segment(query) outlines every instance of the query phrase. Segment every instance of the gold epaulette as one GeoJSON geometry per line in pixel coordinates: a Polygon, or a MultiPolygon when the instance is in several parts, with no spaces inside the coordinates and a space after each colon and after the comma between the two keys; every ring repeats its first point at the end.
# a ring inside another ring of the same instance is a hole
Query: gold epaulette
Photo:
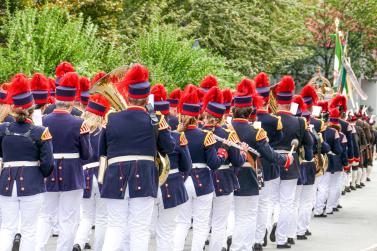
{"type": "Polygon", "coordinates": [[[310,131],[310,129],[309,125],[306,120],[307,119],[302,118],[304,122],[305,128],[306,131],[310,131]]]}
{"type": "Polygon", "coordinates": [[[238,136],[236,132],[234,131],[229,131],[228,139],[227,140],[232,142],[235,143],[239,143],[240,141],[238,136]]]}
{"type": "Polygon", "coordinates": [[[52,137],[50,133],[48,128],[45,128],[45,129],[41,136],[41,140],[44,141],[52,139],[52,137]]]}
{"type": "Polygon", "coordinates": [[[281,121],[281,117],[280,116],[276,116],[277,118],[277,126],[276,130],[282,130],[283,126],[281,121]]]}
{"type": "Polygon", "coordinates": [[[214,137],[212,132],[208,131],[206,134],[204,141],[204,146],[207,147],[212,145],[216,143],[216,141],[214,137]]]}
{"type": "Polygon", "coordinates": [[[186,133],[182,132],[180,134],[180,146],[186,146],[188,143],[186,136],[185,138],[185,134],[186,133]]]}
{"type": "Polygon", "coordinates": [[[256,136],[256,141],[260,141],[266,139],[267,137],[267,135],[266,131],[262,128],[260,128],[257,133],[256,136]]]}
{"type": "Polygon", "coordinates": [[[324,122],[325,121],[320,120],[321,125],[320,126],[320,132],[324,132],[326,130],[326,126],[324,122]]]}
{"type": "Polygon", "coordinates": [[[89,127],[85,122],[83,122],[80,128],[80,134],[85,134],[90,132],[90,128],[89,127]]]}
{"type": "Polygon", "coordinates": [[[169,125],[166,121],[163,115],[161,115],[159,123],[159,129],[157,130],[165,130],[165,129],[169,128],[169,125]]]}

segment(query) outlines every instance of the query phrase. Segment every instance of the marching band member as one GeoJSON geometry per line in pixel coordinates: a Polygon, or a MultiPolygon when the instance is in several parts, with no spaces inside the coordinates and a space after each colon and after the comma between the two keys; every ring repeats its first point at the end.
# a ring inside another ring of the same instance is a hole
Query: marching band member
{"type": "Polygon", "coordinates": [[[14,104],[13,109],[15,116],[15,122],[1,124],[0,129],[0,139],[1,143],[0,154],[3,160],[3,169],[0,176],[0,185],[1,189],[0,198],[3,219],[0,231],[0,250],[8,251],[12,249],[14,236],[18,229],[19,222],[20,220],[20,231],[22,238],[19,249],[22,251],[35,250],[35,230],[37,223],[37,219],[43,200],[42,193],[46,192],[46,188],[44,182],[44,178],[50,174],[54,166],[53,161],[51,138],[48,128],[33,125],[31,118],[34,110],[34,103],[28,79],[22,74],[18,74],[13,78],[10,93],[14,104]]]}
{"type": "Polygon", "coordinates": [[[178,108],[179,99],[180,99],[182,94],[182,90],[178,88],[176,89],[174,89],[170,94],[168,99],[166,100],[168,101],[170,105],[169,114],[169,120],[167,121],[172,131],[176,130],[178,126],[179,122],[178,117],[177,106],[178,108]]]}
{"type": "Polygon", "coordinates": [[[100,134],[104,123],[104,119],[110,108],[108,100],[99,94],[95,94],[89,97],[88,102],[82,117],[86,123],[90,130],[90,141],[93,152],[92,157],[82,163],[85,177],[85,185],[83,197],[81,204],[81,213],[79,226],[76,235],[74,243],[73,251],[78,251],[83,250],[88,239],[93,225],[97,226],[96,227],[94,238],[93,250],[98,251],[102,250],[107,221],[106,206],[105,202],[100,197],[100,185],[98,182],[99,160],[98,147],[100,134]]]}
{"type": "Polygon", "coordinates": [[[0,86],[0,123],[7,122],[14,122],[15,120],[13,116],[11,114],[12,106],[11,108],[12,101],[9,97],[8,92],[10,85],[9,83],[5,83],[0,86]]]}
{"type": "MultiPolygon", "coordinates": [[[[290,244],[294,244],[293,238],[288,240],[288,235],[293,218],[294,203],[295,193],[299,176],[299,164],[298,155],[295,150],[293,153],[294,160],[288,169],[284,165],[280,165],[280,176],[279,197],[280,211],[277,225],[275,224],[271,232],[270,237],[272,241],[275,239],[275,230],[276,234],[277,248],[291,248],[290,244]]],[[[294,117],[290,111],[293,94],[295,88],[295,84],[291,76],[284,76],[278,85],[277,90],[278,114],[281,118],[283,127],[283,133],[284,137],[276,148],[278,152],[286,154],[297,148],[292,143],[296,140],[298,141],[298,145],[305,147],[311,143],[307,141],[305,135],[308,128],[305,119],[294,117]]]]}
{"type": "Polygon", "coordinates": [[[216,151],[215,140],[212,132],[205,132],[198,128],[198,118],[200,111],[199,99],[197,93],[197,88],[192,85],[188,85],[185,90],[178,107],[178,111],[180,115],[180,124],[177,131],[184,132],[188,142],[188,146],[192,161],[192,168],[191,172],[187,178],[185,184],[189,198],[187,202],[182,205],[177,218],[177,223],[175,233],[174,250],[179,251],[183,251],[186,237],[191,225],[191,219],[193,219],[193,235],[191,247],[191,251],[198,251],[203,249],[206,240],[209,232],[209,226],[213,197],[214,187],[211,170],[215,170],[225,163],[229,153],[222,147],[216,151]]]}
{"type": "MultiPolygon", "coordinates": [[[[247,250],[253,247],[257,220],[258,198],[260,184],[258,184],[256,169],[261,167],[256,164],[260,160],[256,160],[254,156],[249,155],[245,164],[241,167],[237,167],[236,174],[241,188],[234,192],[235,218],[235,226],[232,238],[231,250],[247,250]]],[[[244,142],[259,152],[261,158],[265,158],[270,162],[276,162],[284,166],[289,166],[292,160],[292,156],[286,157],[275,152],[269,145],[266,132],[261,128],[256,129],[248,123],[248,119],[252,111],[252,100],[253,88],[251,80],[245,79],[239,83],[234,101],[232,126],[236,132],[241,142],[244,142]]]]}
{"type": "MultiPolygon", "coordinates": [[[[212,177],[215,190],[213,200],[211,223],[211,236],[209,244],[209,251],[220,251],[226,239],[226,231],[227,221],[233,199],[233,193],[239,186],[233,167],[238,167],[243,165],[245,161],[244,157],[240,153],[239,149],[226,145],[226,142],[223,143],[218,141],[215,145],[217,151],[222,148],[227,150],[229,157],[218,169],[212,172],[212,177]]],[[[226,108],[223,102],[223,98],[221,90],[217,87],[211,87],[204,97],[203,109],[204,109],[204,131],[210,131],[219,137],[237,144],[239,143],[238,137],[234,131],[222,128],[223,118],[226,108]]],[[[248,147],[244,143],[244,148],[248,147]]]]}
{"type": "Polygon", "coordinates": [[[340,137],[339,133],[341,129],[339,125],[339,121],[340,113],[338,109],[335,108],[330,110],[329,114],[329,118],[328,125],[325,132],[326,141],[330,147],[331,151],[327,153],[329,160],[328,169],[321,179],[318,185],[317,195],[317,199],[314,208],[314,217],[327,217],[326,213],[329,212],[331,213],[333,209],[332,207],[337,196],[336,195],[339,190],[333,187],[338,186],[341,175],[343,168],[340,157],[342,153],[343,149],[341,145],[340,137]],[[328,206],[326,207],[326,200],[328,206]],[[327,211],[325,213],[325,206],[327,211]]]}
{"type": "MultiPolygon", "coordinates": [[[[184,175],[181,173],[188,173],[191,169],[192,163],[191,158],[187,144],[188,142],[184,132],[171,131],[172,137],[175,143],[175,147],[172,153],[168,154],[170,162],[170,169],[169,174],[165,182],[160,187],[158,193],[155,207],[155,211],[157,219],[154,225],[156,234],[156,251],[165,251],[174,250],[174,232],[176,225],[175,219],[177,216],[182,204],[184,204],[188,199],[188,195],[184,183],[184,175]]],[[[165,87],[161,84],[157,84],[151,89],[151,93],[154,94],[154,108],[157,113],[165,114],[169,114],[169,103],[166,99],[166,92],[165,87]]]]}
{"type": "Polygon", "coordinates": [[[48,104],[49,92],[49,81],[43,74],[39,73],[35,73],[32,78],[31,81],[31,89],[36,107],[34,108],[41,110],[41,114],[43,114],[48,104]]]}
{"type": "MultiPolygon", "coordinates": [[[[314,193],[313,189],[314,179],[315,181],[316,168],[313,157],[314,136],[312,130],[309,126],[309,130],[304,131],[304,136],[307,143],[304,147],[299,147],[297,150],[304,155],[299,158],[300,164],[300,175],[297,184],[294,202],[294,208],[293,219],[290,226],[290,230],[287,237],[293,239],[297,237],[298,240],[304,240],[308,238],[304,235],[307,229],[308,228],[301,225],[309,225],[304,223],[310,220],[311,214],[312,204],[314,193]],[[300,234],[298,232],[300,226],[300,234]]],[[[308,124],[310,117],[303,99],[300,95],[295,95],[292,101],[298,105],[296,116],[306,119],[308,124]]]]}
{"type": "Polygon", "coordinates": [[[76,89],[79,83],[79,78],[76,73],[70,72],[63,76],[56,90],[56,109],[51,113],[43,117],[43,125],[48,127],[53,137],[53,146],[55,165],[54,171],[46,180],[47,192],[45,195],[38,226],[37,233],[37,250],[44,250],[46,244],[50,236],[51,229],[55,217],[54,212],[58,212],[58,219],[59,237],[57,241],[57,250],[67,250],[72,249],[79,218],[80,205],[80,201],[82,197],[84,185],[84,178],[81,161],[89,159],[92,154],[89,135],[90,129],[83,120],[70,114],[76,94],[76,89]]]}
{"type": "MultiPolygon", "coordinates": [[[[263,250],[262,245],[267,246],[267,231],[269,219],[271,218],[273,211],[272,209],[278,204],[280,176],[279,178],[280,168],[276,162],[271,162],[266,158],[262,158],[263,175],[264,185],[259,192],[259,194],[257,224],[255,239],[255,243],[253,247],[253,251],[259,251],[263,250]]],[[[266,131],[270,146],[274,148],[279,143],[283,136],[282,131],[282,125],[280,117],[272,114],[268,112],[269,97],[270,91],[270,86],[268,77],[266,73],[262,72],[255,77],[256,92],[263,98],[263,107],[257,110],[257,121],[260,121],[262,128],[266,131]]]]}
{"type": "Polygon", "coordinates": [[[101,131],[99,147],[99,155],[107,158],[108,166],[105,173],[100,197],[106,199],[108,218],[103,250],[121,250],[142,251],[148,250],[149,238],[149,228],[151,223],[154,204],[158,189],[158,172],[155,162],[155,157],[158,151],[163,154],[170,153],[175,149],[167,123],[163,117],[156,119],[155,115],[148,112],[146,108],[150,87],[148,70],[143,65],[135,64],[126,74],[125,78],[120,82],[118,87],[123,94],[127,94],[126,98],[129,106],[126,110],[109,114],[107,127],[101,131]]]}
{"type": "MultiPolygon", "coordinates": [[[[55,83],[56,87],[59,86],[60,83],[63,78],[64,75],[71,72],[75,72],[75,70],[71,63],[65,61],[61,63],[56,67],[56,76],[55,83]]],[[[56,104],[51,104],[44,110],[44,114],[49,114],[53,112],[56,107],[56,104]]],[[[70,112],[72,115],[80,117],[82,113],[80,110],[75,107],[73,107],[70,112]]]]}

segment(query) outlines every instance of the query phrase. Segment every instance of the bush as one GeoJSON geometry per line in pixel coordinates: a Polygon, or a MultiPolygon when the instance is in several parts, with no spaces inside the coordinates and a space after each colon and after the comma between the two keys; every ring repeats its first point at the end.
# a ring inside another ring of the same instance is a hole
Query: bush
{"type": "Polygon", "coordinates": [[[111,44],[105,42],[96,36],[97,28],[89,19],[86,23],[82,17],[74,18],[67,13],[67,11],[59,8],[50,8],[46,7],[40,10],[29,8],[21,11],[17,11],[14,15],[9,17],[7,21],[2,28],[6,40],[4,48],[0,48],[0,81],[7,81],[14,74],[20,72],[30,75],[36,72],[41,72],[49,76],[54,76],[56,65],[65,60],[73,63],[78,73],[89,76],[101,70],[108,71],[123,63],[124,49],[116,48],[111,44]]]}
{"type": "Polygon", "coordinates": [[[178,86],[182,88],[189,83],[198,84],[205,75],[212,74],[217,76],[221,86],[229,86],[234,87],[234,84],[242,77],[239,73],[229,70],[225,59],[219,56],[212,54],[204,49],[196,49],[192,48],[194,41],[182,40],[177,31],[170,28],[159,28],[151,31],[140,36],[131,47],[131,57],[135,62],[139,62],[148,66],[150,73],[150,78],[153,83],[163,83],[170,90],[178,86]]]}

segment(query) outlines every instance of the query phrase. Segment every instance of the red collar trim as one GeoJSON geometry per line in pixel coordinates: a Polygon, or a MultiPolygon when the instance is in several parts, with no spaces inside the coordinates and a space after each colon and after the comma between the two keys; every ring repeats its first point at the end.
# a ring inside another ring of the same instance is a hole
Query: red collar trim
{"type": "Polygon", "coordinates": [[[141,106],[128,106],[127,110],[135,110],[146,111],[146,108],[141,106]]]}
{"type": "Polygon", "coordinates": [[[248,120],[243,118],[236,118],[231,121],[243,123],[248,123],[248,120]]]}
{"type": "Polygon", "coordinates": [[[54,113],[58,113],[67,114],[71,113],[67,110],[63,109],[55,108],[53,112],[54,113]]]}
{"type": "Polygon", "coordinates": [[[268,111],[263,109],[259,109],[258,108],[257,113],[263,114],[267,114],[268,112],[268,111]]]}
{"type": "Polygon", "coordinates": [[[187,129],[194,129],[198,128],[197,125],[189,125],[188,124],[187,129]]]}
{"type": "Polygon", "coordinates": [[[33,122],[31,119],[27,118],[26,117],[25,123],[32,124],[33,122]]]}
{"type": "Polygon", "coordinates": [[[280,110],[276,112],[279,114],[284,114],[293,115],[290,111],[286,111],[280,110]]]}

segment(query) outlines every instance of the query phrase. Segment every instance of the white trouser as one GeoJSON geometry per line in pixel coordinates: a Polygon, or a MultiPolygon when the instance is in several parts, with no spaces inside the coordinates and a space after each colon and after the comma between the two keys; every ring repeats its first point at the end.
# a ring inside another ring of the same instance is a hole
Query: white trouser
{"type": "Polygon", "coordinates": [[[329,195],[330,183],[330,179],[331,173],[329,172],[325,172],[325,173],[319,180],[317,192],[316,202],[314,208],[314,214],[317,215],[324,213],[325,204],[327,200],[329,195]]]}
{"type": "MultiPolygon", "coordinates": [[[[233,233],[234,229],[235,220],[234,209],[234,197],[233,195],[232,201],[230,206],[230,210],[228,215],[227,224],[226,233],[226,237],[231,237],[233,233]]],[[[226,242],[225,240],[224,245],[226,242]]]]}
{"type": "Polygon", "coordinates": [[[367,178],[369,178],[372,171],[373,167],[372,165],[368,165],[367,170],[367,178]]]}
{"type": "Polygon", "coordinates": [[[21,226],[20,231],[22,237],[22,241],[20,244],[20,251],[26,251],[35,250],[35,230],[37,225],[38,219],[37,217],[40,211],[42,204],[43,198],[42,194],[27,196],[17,197],[16,181],[14,183],[12,192],[12,196],[0,196],[1,212],[3,218],[0,230],[0,251],[8,251],[12,249],[14,237],[18,231],[19,221],[21,226]]]}
{"type": "Polygon", "coordinates": [[[293,206],[292,215],[292,219],[289,225],[289,230],[287,234],[287,237],[290,238],[294,238],[296,237],[296,233],[298,221],[298,214],[300,205],[300,201],[303,185],[297,185],[295,193],[294,201],[293,206]]]}
{"type": "Polygon", "coordinates": [[[358,170],[352,170],[352,177],[351,184],[354,188],[356,185],[356,183],[358,170]]]}
{"type": "Polygon", "coordinates": [[[342,179],[343,175],[341,174],[344,172],[335,172],[332,174],[330,174],[329,185],[329,193],[326,205],[326,213],[330,213],[334,210],[333,209],[337,207],[341,194],[341,190],[340,188],[342,183],[342,179]]]}
{"type": "Polygon", "coordinates": [[[38,224],[37,233],[37,250],[44,250],[50,236],[56,215],[54,213],[57,207],[58,217],[58,225],[59,237],[57,241],[57,251],[62,251],[71,250],[74,244],[74,240],[78,224],[80,208],[80,201],[83,195],[83,190],[81,189],[63,192],[48,192],[44,193],[44,199],[38,224]]]}
{"type": "Polygon", "coordinates": [[[191,219],[193,219],[193,234],[191,248],[192,251],[202,251],[209,233],[210,216],[211,212],[213,197],[212,193],[200,196],[197,197],[193,182],[191,177],[188,177],[185,182],[185,186],[188,194],[189,200],[183,204],[178,214],[174,240],[174,250],[179,251],[183,251],[186,237],[191,225],[191,219]]]}
{"type": "Polygon", "coordinates": [[[163,201],[160,188],[159,190],[157,202],[155,208],[154,208],[156,216],[155,228],[156,240],[156,251],[174,251],[174,233],[176,226],[176,219],[179,211],[182,205],[177,206],[172,208],[165,209],[163,205],[163,201]]]}
{"type": "Polygon", "coordinates": [[[238,251],[251,250],[252,246],[254,243],[254,239],[256,228],[257,221],[258,201],[258,195],[254,196],[234,196],[235,214],[235,226],[234,231],[232,237],[232,244],[230,250],[234,251],[238,251]]]}
{"type": "Polygon", "coordinates": [[[320,183],[322,179],[323,175],[319,176],[318,175],[315,179],[313,191],[314,195],[313,195],[314,197],[312,202],[313,202],[312,208],[313,206],[313,209],[315,205],[317,200],[317,191],[320,183]]]}
{"type": "Polygon", "coordinates": [[[82,198],[81,205],[81,216],[79,225],[74,243],[80,245],[81,249],[84,249],[85,243],[88,242],[93,224],[96,226],[94,240],[93,250],[98,251],[102,250],[107,221],[106,204],[104,200],[100,198],[100,194],[97,180],[95,176],[93,176],[93,181],[92,194],[90,198],[82,198]]]}
{"type": "Polygon", "coordinates": [[[287,241],[287,237],[290,228],[290,224],[292,224],[294,207],[294,203],[295,195],[297,184],[297,179],[290,180],[281,180],[280,183],[280,198],[279,196],[280,212],[276,232],[276,240],[278,245],[285,244],[287,241]]]}
{"type": "Polygon", "coordinates": [[[367,174],[367,168],[362,168],[361,182],[364,183],[366,182],[367,174]]]}
{"type": "Polygon", "coordinates": [[[270,202],[268,210],[267,223],[267,230],[271,230],[273,223],[277,222],[279,217],[280,208],[279,204],[279,200],[280,192],[279,193],[280,187],[280,177],[276,178],[267,182],[265,182],[265,189],[266,187],[268,192],[269,190],[269,200],[270,202]]]}
{"type": "Polygon", "coordinates": [[[360,185],[360,184],[362,177],[362,169],[364,168],[359,167],[357,173],[356,184],[359,185],[360,185]]]}
{"type": "Polygon", "coordinates": [[[270,193],[269,189],[271,188],[271,181],[265,181],[264,186],[259,192],[258,208],[257,217],[257,222],[255,236],[255,243],[258,243],[262,245],[265,234],[267,226],[267,220],[270,204],[270,193]]]}
{"type": "Polygon", "coordinates": [[[346,172],[342,172],[342,178],[341,187],[340,185],[341,192],[344,191],[347,186],[349,186],[349,174],[346,172]]]}
{"type": "Polygon", "coordinates": [[[147,251],[148,249],[150,233],[149,230],[151,222],[155,199],[152,197],[129,198],[128,187],[126,190],[126,195],[124,199],[104,199],[107,207],[107,226],[102,250],[123,251],[123,250],[136,251],[147,251]],[[128,228],[131,231],[127,231],[128,228]]]}
{"type": "Polygon", "coordinates": [[[299,202],[298,211],[298,216],[296,234],[299,235],[304,235],[307,230],[309,229],[309,225],[310,223],[313,204],[314,199],[315,195],[314,189],[314,185],[305,185],[301,186],[301,191],[299,199],[298,197],[299,202]]]}
{"type": "Polygon", "coordinates": [[[212,212],[211,227],[211,236],[209,246],[209,251],[219,251],[223,247],[225,242],[227,238],[226,234],[227,222],[229,216],[230,210],[233,200],[233,193],[227,195],[219,196],[217,197],[214,192],[212,212]]]}

